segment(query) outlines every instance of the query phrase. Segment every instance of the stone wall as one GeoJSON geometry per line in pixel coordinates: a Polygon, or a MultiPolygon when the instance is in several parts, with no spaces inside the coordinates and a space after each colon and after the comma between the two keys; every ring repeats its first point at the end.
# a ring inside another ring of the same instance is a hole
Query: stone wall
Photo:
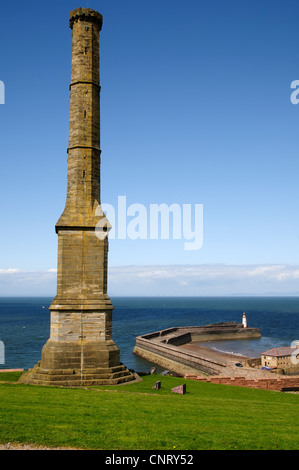
{"type": "Polygon", "coordinates": [[[222,376],[212,377],[206,377],[189,374],[185,374],[184,378],[213,383],[226,385],[246,387],[250,388],[270,390],[275,391],[299,391],[299,376],[293,377],[287,377],[259,378],[255,379],[247,378],[241,376],[229,377],[222,376]]]}
{"type": "Polygon", "coordinates": [[[135,347],[133,352],[137,355],[165,367],[165,360],[172,361],[172,371],[178,373],[185,373],[187,367],[195,370],[202,371],[208,374],[215,375],[221,373],[225,367],[222,363],[205,358],[180,349],[173,345],[160,342],[151,341],[141,338],[137,338],[135,347]],[[153,360],[153,355],[155,355],[155,360],[153,360]]]}

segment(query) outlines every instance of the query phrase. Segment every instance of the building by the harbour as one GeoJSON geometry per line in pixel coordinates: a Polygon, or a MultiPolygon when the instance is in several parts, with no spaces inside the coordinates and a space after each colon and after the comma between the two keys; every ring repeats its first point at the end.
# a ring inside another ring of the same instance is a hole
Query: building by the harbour
{"type": "Polygon", "coordinates": [[[261,354],[261,366],[266,367],[284,369],[291,369],[299,367],[299,350],[295,347],[277,347],[262,353],[261,354]]]}

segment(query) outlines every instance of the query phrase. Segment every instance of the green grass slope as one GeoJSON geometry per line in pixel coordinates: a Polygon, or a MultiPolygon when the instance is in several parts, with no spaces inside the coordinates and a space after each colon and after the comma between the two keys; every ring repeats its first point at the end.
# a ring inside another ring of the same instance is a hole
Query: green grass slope
{"type": "Polygon", "coordinates": [[[155,376],[145,376],[142,382],[122,386],[81,389],[72,389],[34,386],[12,383],[9,374],[1,374],[0,380],[8,380],[0,385],[0,442],[30,443],[56,447],[61,446],[86,449],[127,450],[229,450],[278,449],[293,450],[298,449],[299,395],[204,383],[172,377],[155,376]],[[188,392],[184,395],[178,395],[171,392],[171,388],[186,382],[188,392]],[[161,390],[153,390],[152,386],[156,380],[161,380],[162,386],[161,390]]]}

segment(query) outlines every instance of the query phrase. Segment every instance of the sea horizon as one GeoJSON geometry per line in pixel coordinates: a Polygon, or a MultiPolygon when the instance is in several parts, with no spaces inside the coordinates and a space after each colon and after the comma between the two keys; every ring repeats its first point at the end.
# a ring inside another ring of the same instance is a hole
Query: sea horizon
{"type": "MultiPolygon", "coordinates": [[[[239,297],[243,298],[260,297],[282,297],[299,298],[299,294],[285,294],[281,293],[277,294],[273,293],[267,294],[226,294],[204,295],[143,295],[129,295],[107,294],[111,298],[172,298],[222,298],[232,297],[230,298],[239,297]]],[[[28,295],[19,294],[15,295],[0,295],[0,299],[3,298],[54,298],[57,294],[50,294],[28,295]]]]}

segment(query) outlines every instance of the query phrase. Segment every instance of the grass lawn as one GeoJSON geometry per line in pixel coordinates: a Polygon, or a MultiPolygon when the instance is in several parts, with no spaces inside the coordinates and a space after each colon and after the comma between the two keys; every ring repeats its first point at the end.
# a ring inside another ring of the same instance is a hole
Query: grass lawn
{"type": "Polygon", "coordinates": [[[179,378],[154,375],[144,377],[142,382],[120,386],[91,387],[87,389],[72,389],[34,386],[12,383],[21,374],[13,373],[0,373],[0,381],[7,380],[0,384],[0,442],[30,443],[51,446],[75,447],[85,449],[126,450],[199,450],[203,449],[218,450],[229,450],[278,449],[293,450],[298,449],[299,395],[198,382],[179,378]],[[188,392],[184,395],[178,395],[171,392],[171,388],[186,382],[188,392]],[[159,390],[152,390],[153,383],[160,379],[163,387],[159,390]]]}

